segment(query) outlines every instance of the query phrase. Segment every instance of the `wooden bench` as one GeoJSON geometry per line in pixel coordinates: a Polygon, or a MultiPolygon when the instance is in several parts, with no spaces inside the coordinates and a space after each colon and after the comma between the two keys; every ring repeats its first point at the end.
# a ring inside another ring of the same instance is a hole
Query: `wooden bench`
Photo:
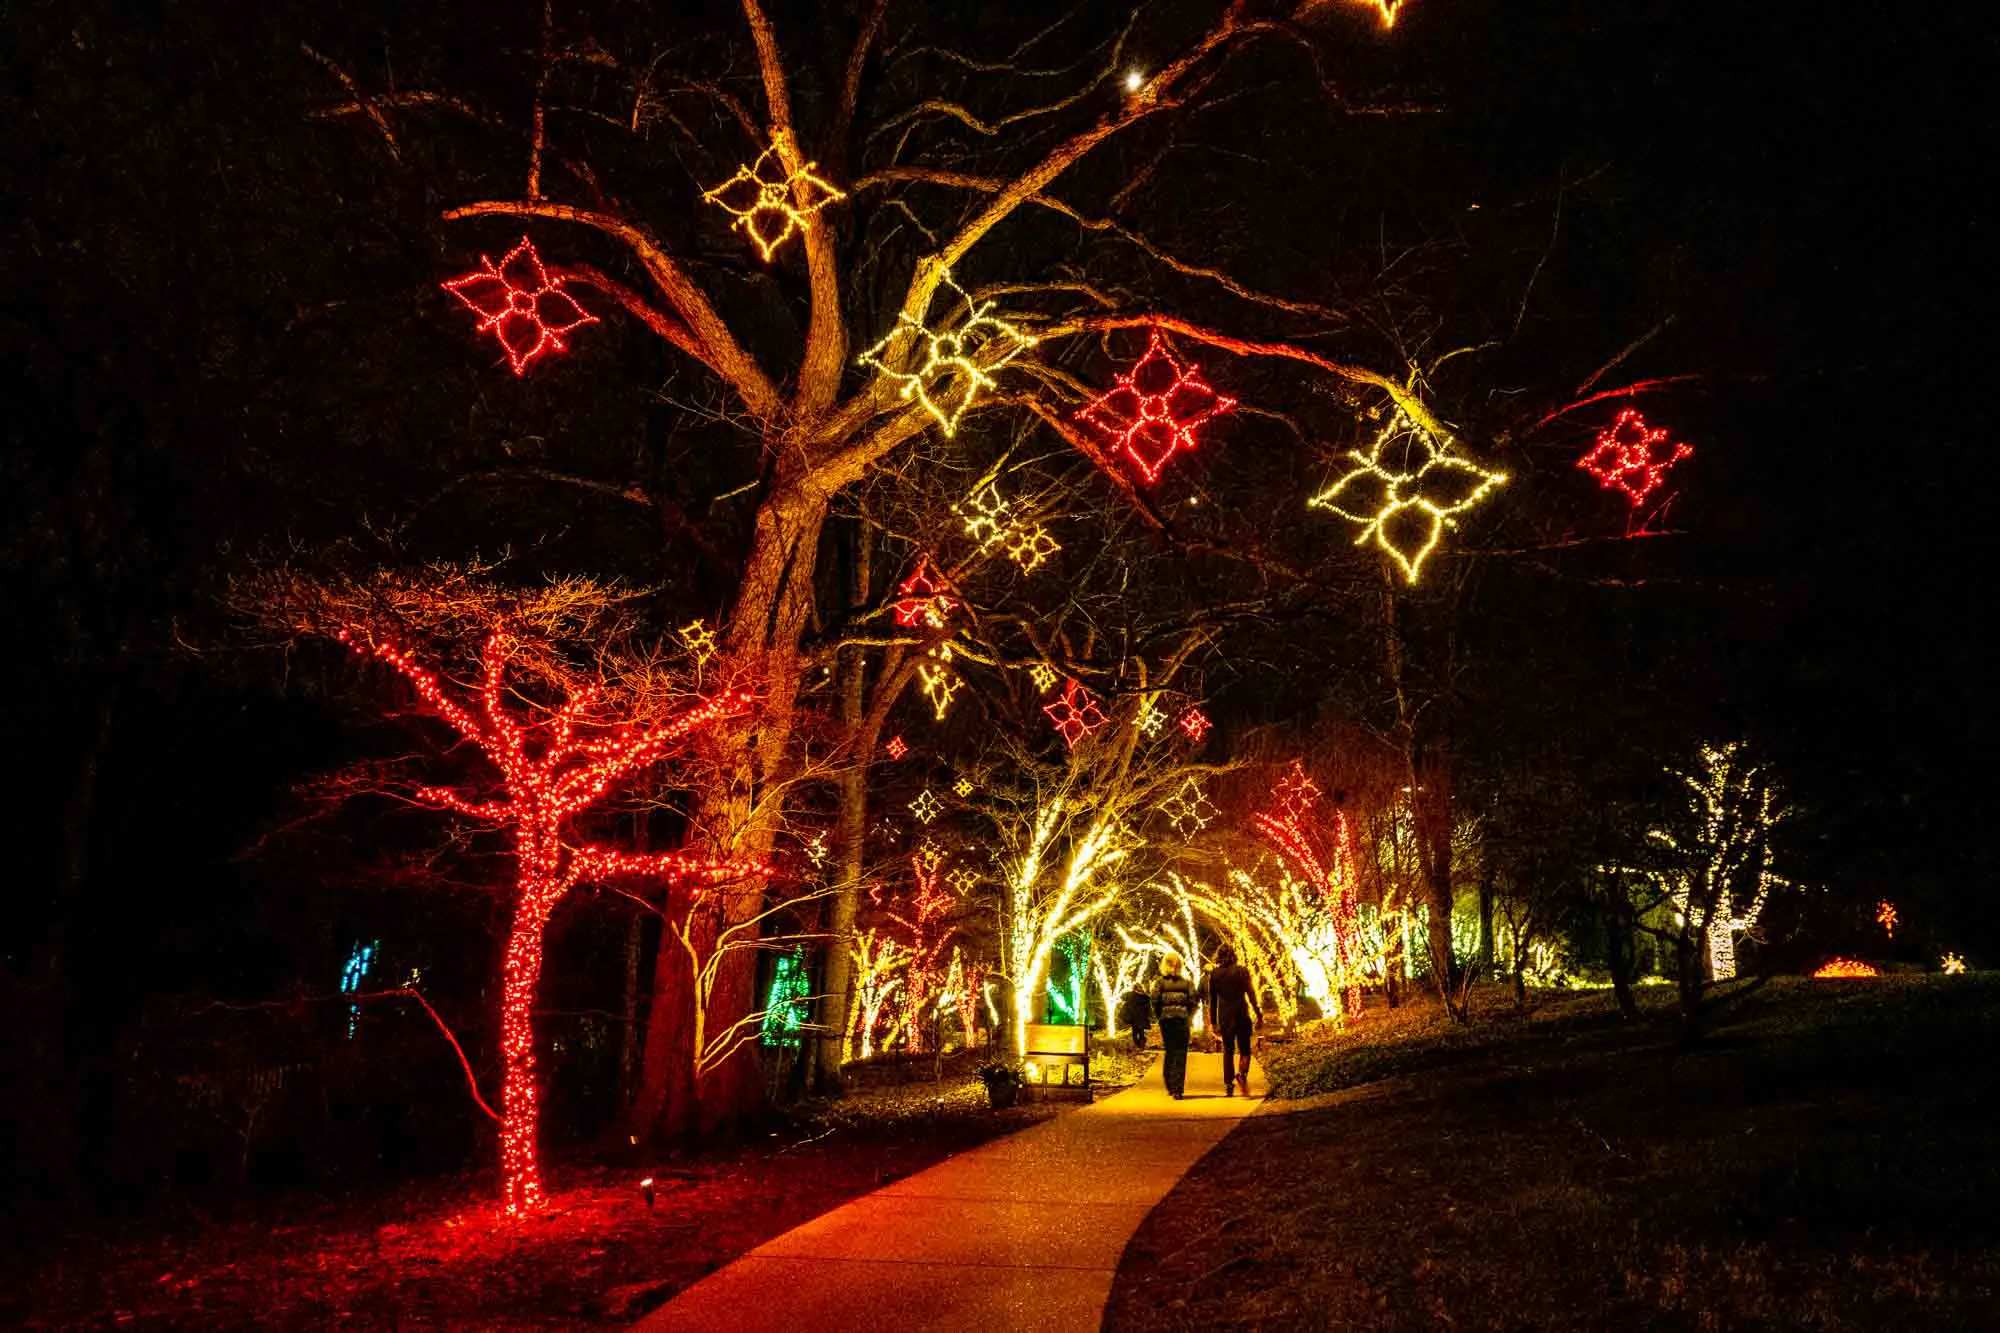
{"type": "Polygon", "coordinates": [[[1038,1090],[1039,1096],[1080,1094],[1084,1101],[1092,1100],[1089,1029],[1081,1025],[1029,1024],[1025,1028],[1024,1078],[1027,1086],[1038,1090]]]}

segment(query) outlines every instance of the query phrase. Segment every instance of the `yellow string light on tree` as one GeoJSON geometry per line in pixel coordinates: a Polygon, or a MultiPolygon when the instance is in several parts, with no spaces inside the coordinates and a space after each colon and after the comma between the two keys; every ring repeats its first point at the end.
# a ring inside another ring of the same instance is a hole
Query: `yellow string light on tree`
{"type": "Polygon", "coordinates": [[[1417,582],[1423,563],[1439,543],[1445,528],[1506,479],[1504,474],[1488,471],[1452,454],[1448,443],[1436,438],[1398,409],[1367,451],[1348,451],[1356,466],[1308,503],[1363,525],[1355,544],[1373,541],[1396,561],[1411,584],[1417,582]]]}
{"type": "Polygon", "coordinates": [[[952,328],[936,333],[906,314],[898,314],[898,328],[858,358],[860,363],[874,367],[883,377],[899,383],[898,398],[915,400],[939,423],[948,438],[954,435],[959,421],[981,392],[997,386],[992,374],[1039,340],[992,314],[993,301],[975,302],[952,281],[948,269],[941,278],[964,301],[966,316],[952,328]],[[912,371],[899,370],[882,358],[905,334],[912,330],[915,346],[922,346],[921,358],[913,358],[911,346],[904,349],[899,360],[917,363],[912,371]],[[955,398],[941,386],[949,379],[963,382],[955,398]]]}
{"type": "Polygon", "coordinates": [[[793,233],[805,230],[818,210],[847,195],[813,173],[811,161],[787,171],[783,160],[796,154],[780,152],[780,145],[774,142],[749,166],[740,166],[734,176],[703,193],[703,200],[717,205],[734,216],[733,227],[741,230],[757,245],[765,262],[793,233]]]}
{"type": "Polygon", "coordinates": [[[684,647],[698,670],[703,667],[719,653],[719,646],[716,636],[704,621],[698,619],[679,629],[678,634],[684,647]]]}

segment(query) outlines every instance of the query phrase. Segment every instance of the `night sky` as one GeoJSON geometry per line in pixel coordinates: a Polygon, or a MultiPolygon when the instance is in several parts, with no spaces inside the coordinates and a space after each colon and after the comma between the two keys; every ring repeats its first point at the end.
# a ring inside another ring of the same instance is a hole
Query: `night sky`
{"type": "MultiPolygon", "coordinates": [[[[1703,377],[1672,409],[1699,462],[1675,516],[1686,532],[1656,570],[1693,590],[1660,630],[1700,660],[1706,710],[1778,737],[1800,800],[1838,816],[1817,860],[1849,899],[1891,891],[1947,922],[1967,952],[2000,949],[2000,913],[1984,850],[1996,736],[1989,625],[1993,550],[1991,350],[1994,25],[1982,6],[1410,0],[1393,35],[1357,22],[1339,70],[1353,93],[1433,106],[1390,132],[1434,137],[1431,183],[1392,205],[1427,223],[1472,206],[1546,210],[1559,181],[1585,181],[1570,239],[1591,257],[1559,293],[1569,315],[1601,296],[1608,349],[1637,332],[1624,317],[1647,300],[1676,318],[1645,372],[1703,377]]],[[[264,664],[199,644],[221,574],[248,544],[321,543],[401,482],[380,468],[352,482],[362,499],[307,503],[287,461],[318,452],[336,482],[341,448],[324,423],[380,405],[346,401],[400,354],[392,329],[365,345],[324,334],[335,293],[419,288],[430,254],[397,258],[382,237],[432,222],[441,200],[375,175],[356,133],[305,124],[328,85],[298,44],[356,49],[372,30],[363,6],[328,19],[318,6],[30,4],[9,7],[1,78],[6,156],[0,211],[8,295],[0,319],[9,472],[0,510],[9,575],[4,741],[26,796],[9,805],[16,891],[4,957],[22,968],[41,941],[63,862],[62,800],[109,692],[115,699],[86,890],[95,942],[124,985],[182,985],[139,964],[172,941],[204,940],[196,956],[230,959],[216,985],[257,987],[256,942],[285,912],[234,858],[278,816],[284,790],[343,744],[325,713],[278,696],[264,664]]],[[[448,440],[461,406],[417,386],[409,427],[448,440]]],[[[483,34],[487,6],[419,6],[412,27],[483,34]]]]}

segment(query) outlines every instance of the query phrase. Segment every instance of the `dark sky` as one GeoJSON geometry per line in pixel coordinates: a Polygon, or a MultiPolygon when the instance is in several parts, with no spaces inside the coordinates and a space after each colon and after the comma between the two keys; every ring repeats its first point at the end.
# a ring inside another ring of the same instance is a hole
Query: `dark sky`
{"type": "MultiPolygon", "coordinates": [[[[1700,447],[1695,554],[1675,557],[1683,573],[1730,591],[1710,628],[1721,690],[1781,722],[1836,799],[1919,813],[1883,825],[1898,854],[1920,846],[1933,875],[1971,869],[1972,836],[1988,813],[1979,771],[1996,744],[1987,640],[1993,506],[1983,464],[1996,434],[1986,364],[1995,25],[1980,7],[1845,3],[1621,3],[1411,0],[1394,34],[1355,25],[1355,40],[1375,44],[1355,75],[1447,106],[1441,131],[1464,138],[1453,188],[1503,201],[1546,190],[1559,173],[1609,166],[1619,195],[1615,228],[1582,241],[1680,283],[1677,362],[1647,369],[1702,371],[1707,387],[1675,421],[1700,447]]],[[[313,442],[242,437],[250,403],[286,393],[282,377],[220,374],[206,358],[310,339],[231,257],[254,250],[266,267],[353,254],[360,300],[381,287],[351,197],[321,235],[231,240],[266,191],[360,153],[336,137],[271,132],[259,121],[296,116],[316,75],[295,55],[300,39],[353,40],[314,8],[170,4],[14,7],[6,83],[8,372],[22,406],[10,426],[11,523],[28,525],[65,503],[86,511],[88,542],[65,558],[120,564],[121,590],[89,608],[91,642],[117,641],[129,605],[156,626],[185,607],[160,594],[176,572],[213,564],[213,533],[186,516],[273,503],[241,459],[313,442]],[[106,477],[79,441],[111,440],[106,477]],[[309,140],[318,156],[254,157],[309,140]]],[[[79,650],[29,650],[16,660],[18,712],[63,718],[50,759],[60,772],[86,709],[79,650]]],[[[449,31],[455,6],[437,5],[422,26],[449,31]]],[[[9,551],[36,560],[39,539],[10,537],[9,551]]]]}

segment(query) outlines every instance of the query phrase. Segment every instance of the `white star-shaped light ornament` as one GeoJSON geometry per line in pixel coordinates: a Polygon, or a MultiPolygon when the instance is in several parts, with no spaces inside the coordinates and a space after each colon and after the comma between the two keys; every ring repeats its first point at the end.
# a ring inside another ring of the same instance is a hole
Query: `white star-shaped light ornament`
{"type": "Polygon", "coordinates": [[[1442,539],[1443,530],[1507,478],[1501,473],[1488,471],[1452,453],[1449,442],[1435,437],[1398,408],[1367,451],[1348,451],[1354,467],[1308,503],[1363,525],[1355,544],[1372,541],[1393,558],[1411,583],[1417,582],[1424,562],[1442,539]]]}
{"type": "Polygon", "coordinates": [[[993,301],[974,302],[945,272],[942,280],[963,302],[965,314],[955,325],[935,331],[906,314],[898,314],[898,328],[858,357],[860,363],[876,368],[883,377],[898,384],[897,397],[918,402],[940,425],[948,438],[954,435],[960,419],[981,393],[997,386],[992,374],[1039,341],[993,313],[993,301]],[[888,361],[883,358],[900,340],[905,343],[900,355],[888,361]]]}

